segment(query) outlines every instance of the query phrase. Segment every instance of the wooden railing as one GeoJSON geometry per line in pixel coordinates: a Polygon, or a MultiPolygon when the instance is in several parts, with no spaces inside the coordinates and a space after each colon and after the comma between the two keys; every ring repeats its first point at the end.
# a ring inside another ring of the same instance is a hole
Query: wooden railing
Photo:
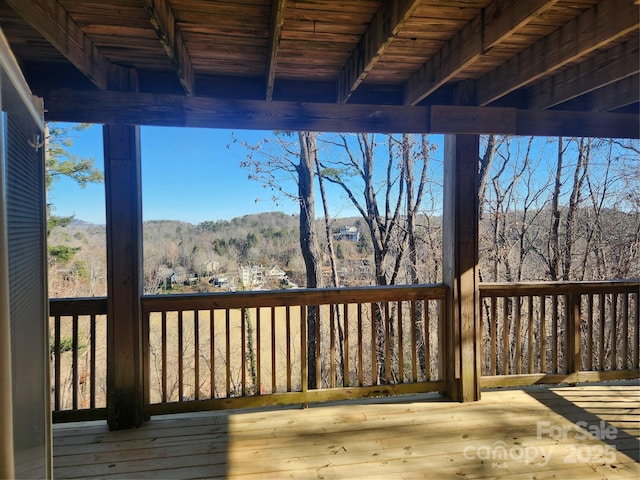
{"type": "Polygon", "coordinates": [[[483,387],[601,380],[637,377],[640,365],[639,330],[639,311],[640,281],[615,281],[611,282],[560,282],[509,284],[480,284],[483,336],[483,366],[481,383],[483,387]]]}
{"type": "Polygon", "coordinates": [[[99,419],[106,418],[106,323],[107,303],[106,298],[79,298],[75,299],[50,299],[50,366],[52,409],[54,422],[99,419]]]}
{"type": "MultiPolygon", "coordinates": [[[[291,403],[304,403],[370,396],[445,390],[444,329],[447,289],[440,285],[307,290],[143,297],[143,328],[149,341],[144,344],[146,414],[291,403]]],[[[482,387],[588,381],[638,377],[640,328],[639,311],[640,281],[612,282],[499,284],[480,284],[482,319],[482,387]]],[[[53,419],[57,422],[106,418],[106,298],[89,299],[55,299],[50,301],[51,378],[53,419]]]]}
{"type": "Polygon", "coordinates": [[[148,296],[143,299],[144,323],[150,340],[145,355],[148,374],[146,388],[148,414],[236,407],[310,402],[380,395],[445,390],[442,324],[445,314],[446,287],[441,286],[416,286],[302,290],[222,294],[148,296]]]}

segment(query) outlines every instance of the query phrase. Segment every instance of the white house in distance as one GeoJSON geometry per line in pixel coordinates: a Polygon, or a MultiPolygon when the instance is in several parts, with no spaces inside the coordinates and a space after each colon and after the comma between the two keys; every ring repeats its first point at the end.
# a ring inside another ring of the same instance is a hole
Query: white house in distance
{"type": "Polygon", "coordinates": [[[287,277],[286,272],[278,266],[274,266],[266,272],[266,277],[276,280],[281,281],[286,279],[287,277]]]}
{"type": "Polygon", "coordinates": [[[335,235],[336,240],[345,240],[354,242],[358,242],[360,238],[360,234],[358,228],[353,226],[342,226],[340,232],[335,235]]]}
{"type": "Polygon", "coordinates": [[[241,266],[240,271],[240,277],[241,283],[245,286],[258,286],[263,285],[265,280],[264,269],[263,265],[248,265],[246,266],[241,266]]]}

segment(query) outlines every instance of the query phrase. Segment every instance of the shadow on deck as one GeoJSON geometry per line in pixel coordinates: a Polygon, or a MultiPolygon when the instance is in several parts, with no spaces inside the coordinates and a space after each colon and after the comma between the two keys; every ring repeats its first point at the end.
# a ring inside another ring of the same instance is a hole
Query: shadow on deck
{"type": "Polygon", "coordinates": [[[279,478],[378,478],[382,479],[441,478],[634,478],[639,478],[640,388],[637,380],[594,385],[547,387],[485,391],[480,402],[463,404],[446,401],[436,395],[428,394],[317,405],[307,409],[289,408],[212,412],[156,417],[139,429],[109,433],[104,423],[65,424],[54,426],[54,474],[57,479],[74,478],[279,478]]]}

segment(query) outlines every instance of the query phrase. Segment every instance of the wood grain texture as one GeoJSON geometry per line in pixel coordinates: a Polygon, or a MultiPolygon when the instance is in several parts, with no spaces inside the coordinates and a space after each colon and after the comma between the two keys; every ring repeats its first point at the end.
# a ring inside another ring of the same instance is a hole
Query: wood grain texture
{"type": "Polygon", "coordinates": [[[149,16],[152,25],[164,49],[172,63],[177,69],[177,73],[181,83],[187,95],[195,95],[195,83],[193,68],[182,34],[176,23],[175,17],[170,4],[168,0],[145,0],[144,5],[145,9],[149,16]]]}
{"type": "Polygon", "coordinates": [[[74,121],[94,123],[108,123],[121,122],[127,124],[214,128],[305,130],[324,132],[482,133],[553,136],[580,136],[634,138],[640,137],[640,119],[635,114],[609,114],[561,111],[532,111],[511,108],[443,106],[421,107],[379,105],[375,108],[365,105],[282,102],[269,102],[253,100],[230,100],[202,97],[186,97],[166,94],[99,92],[80,92],[72,90],[57,90],[47,95],[46,116],[47,121],[74,121]]]}
{"type": "Polygon", "coordinates": [[[7,3],[18,13],[37,31],[44,37],[76,67],[86,75],[98,88],[103,89],[107,88],[107,77],[108,63],[94,43],[88,38],[79,25],[70,18],[65,10],[54,0],[8,0],[7,3]]]}
{"type": "Polygon", "coordinates": [[[530,46],[525,50],[515,56],[508,62],[478,80],[478,104],[487,105],[520,87],[531,83],[558,70],[571,62],[596,50],[607,46],[619,38],[638,29],[640,18],[637,7],[629,0],[609,0],[598,4],[575,18],[553,33],[530,46]]]}
{"type": "Polygon", "coordinates": [[[54,474],[57,479],[109,477],[118,478],[231,478],[244,480],[262,478],[363,478],[386,479],[432,478],[565,478],[569,479],[636,478],[640,472],[637,456],[640,433],[633,423],[640,411],[640,389],[636,383],[623,382],[614,384],[487,391],[480,402],[464,405],[444,401],[436,395],[412,395],[391,400],[375,399],[306,408],[279,408],[245,412],[233,411],[157,417],[136,430],[108,432],[104,424],[91,423],[56,427],[54,431],[54,474]],[[575,424],[580,421],[594,427],[603,425],[616,432],[611,439],[588,437],[575,424]],[[555,441],[547,430],[552,426],[567,432],[567,436],[555,441]],[[572,461],[571,454],[578,451],[590,454],[589,461],[572,461]],[[615,455],[603,456],[605,449],[615,455]],[[506,456],[492,458],[503,452],[506,456]]]}

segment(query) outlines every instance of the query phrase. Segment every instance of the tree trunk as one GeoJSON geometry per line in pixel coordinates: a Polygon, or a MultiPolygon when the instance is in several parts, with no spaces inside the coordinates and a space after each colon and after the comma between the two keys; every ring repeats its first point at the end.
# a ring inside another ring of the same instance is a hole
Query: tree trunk
{"type": "MultiPolygon", "coordinates": [[[[339,278],[337,270],[337,263],[332,234],[331,229],[331,225],[326,194],[321,169],[320,162],[316,154],[315,161],[316,173],[318,177],[318,181],[324,213],[324,218],[325,232],[330,261],[332,283],[334,287],[339,287],[339,278]]],[[[340,311],[337,305],[334,305],[338,336],[339,360],[343,386],[349,386],[349,372],[345,372],[344,333],[340,311]]]]}
{"type": "MultiPolygon", "coordinates": [[[[296,167],[298,175],[298,188],[300,211],[300,245],[306,269],[307,288],[318,288],[321,282],[320,271],[320,258],[316,233],[314,227],[315,215],[314,192],[314,169],[317,155],[316,136],[315,132],[298,132],[300,147],[300,161],[296,167]]],[[[317,306],[307,306],[307,339],[308,389],[314,389],[319,387],[316,382],[318,365],[316,365],[316,325],[318,315],[317,306]]]]}

